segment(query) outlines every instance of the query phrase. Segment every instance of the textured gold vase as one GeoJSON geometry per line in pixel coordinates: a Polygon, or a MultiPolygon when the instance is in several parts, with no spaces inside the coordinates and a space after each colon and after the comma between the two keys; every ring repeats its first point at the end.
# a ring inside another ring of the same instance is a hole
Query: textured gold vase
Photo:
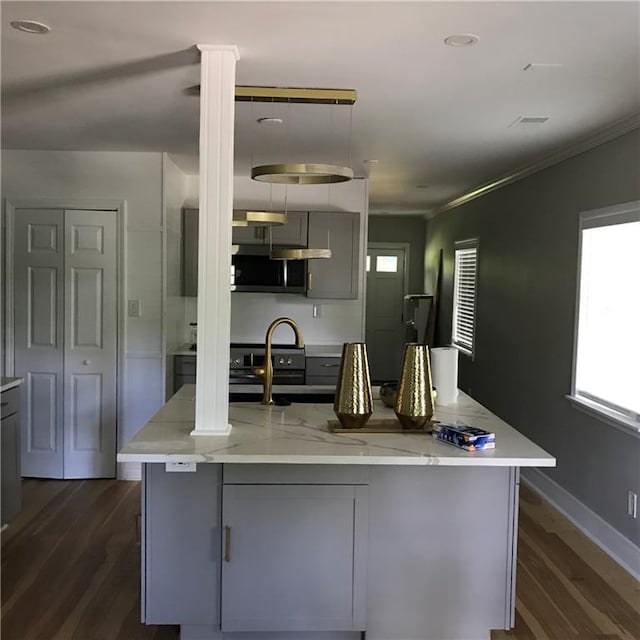
{"type": "Polygon", "coordinates": [[[403,357],[401,378],[394,410],[403,428],[408,429],[418,429],[424,427],[434,414],[432,391],[432,385],[428,349],[426,345],[411,343],[405,345],[403,357]]]}
{"type": "Polygon", "coordinates": [[[360,428],[364,426],[372,414],[372,394],[366,346],[364,343],[344,343],[343,347],[339,374],[334,405],[334,411],[340,422],[344,428],[360,428]]]}

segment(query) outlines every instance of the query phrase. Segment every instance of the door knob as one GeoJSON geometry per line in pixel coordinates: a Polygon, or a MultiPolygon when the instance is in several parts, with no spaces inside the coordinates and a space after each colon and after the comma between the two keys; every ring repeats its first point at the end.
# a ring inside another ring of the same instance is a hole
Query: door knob
{"type": "Polygon", "coordinates": [[[91,364],[91,361],[87,359],[84,359],[82,363],[83,365],[87,365],[91,364]]]}

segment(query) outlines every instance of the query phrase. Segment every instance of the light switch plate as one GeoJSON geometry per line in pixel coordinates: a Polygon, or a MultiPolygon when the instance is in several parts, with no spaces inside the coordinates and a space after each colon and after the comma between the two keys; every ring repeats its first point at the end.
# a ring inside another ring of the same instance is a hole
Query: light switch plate
{"type": "Polygon", "coordinates": [[[136,299],[128,300],[128,317],[141,317],[141,307],[140,300],[136,299]]]}

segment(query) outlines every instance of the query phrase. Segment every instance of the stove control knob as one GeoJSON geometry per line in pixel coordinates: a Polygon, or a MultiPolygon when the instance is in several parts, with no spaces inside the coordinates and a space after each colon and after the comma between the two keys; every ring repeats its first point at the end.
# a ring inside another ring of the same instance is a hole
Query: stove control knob
{"type": "Polygon", "coordinates": [[[287,360],[287,364],[290,365],[292,364],[292,358],[288,358],[287,360]]]}
{"type": "Polygon", "coordinates": [[[284,358],[280,357],[278,361],[278,364],[283,365],[284,363],[284,358]]]}
{"type": "Polygon", "coordinates": [[[239,358],[235,358],[233,361],[233,364],[238,365],[242,364],[241,363],[241,360],[239,358]]]}

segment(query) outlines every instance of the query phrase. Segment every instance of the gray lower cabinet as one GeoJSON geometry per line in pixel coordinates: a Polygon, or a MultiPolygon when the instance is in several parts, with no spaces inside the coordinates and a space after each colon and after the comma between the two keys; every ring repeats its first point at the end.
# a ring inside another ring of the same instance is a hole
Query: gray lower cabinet
{"type": "Polygon", "coordinates": [[[19,512],[21,508],[21,476],[20,423],[19,416],[20,392],[19,388],[14,388],[1,393],[2,411],[0,438],[1,463],[1,524],[6,524],[11,522],[19,512]]]}
{"type": "Polygon", "coordinates": [[[165,472],[165,464],[144,464],[143,469],[142,586],[142,619],[147,624],[219,625],[220,568],[220,489],[221,467],[215,464],[199,464],[196,472],[165,472]]]}
{"type": "Polygon", "coordinates": [[[319,248],[331,247],[332,259],[315,259],[309,261],[307,297],[317,299],[358,299],[358,291],[360,255],[360,214],[351,212],[309,212],[308,247],[319,248]]]}
{"type": "Polygon", "coordinates": [[[341,359],[340,356],[306,356],[306,362],[305,381],[307,385],[337,385],[340,363],[341,359]]]}
{"type": "Polygon", "coordinates": [[[223,497],[222,631],[310,631],[365,630],[365,612],[368,486],[321,485],[224,485],[223,497]]]}
{"type": "Polygon", "coordinates": [[[196,355],[191,356],[177,355],[174,358],[174,393],[178,391],[184,384],[195,384],[196,378],[196,355]]]}

